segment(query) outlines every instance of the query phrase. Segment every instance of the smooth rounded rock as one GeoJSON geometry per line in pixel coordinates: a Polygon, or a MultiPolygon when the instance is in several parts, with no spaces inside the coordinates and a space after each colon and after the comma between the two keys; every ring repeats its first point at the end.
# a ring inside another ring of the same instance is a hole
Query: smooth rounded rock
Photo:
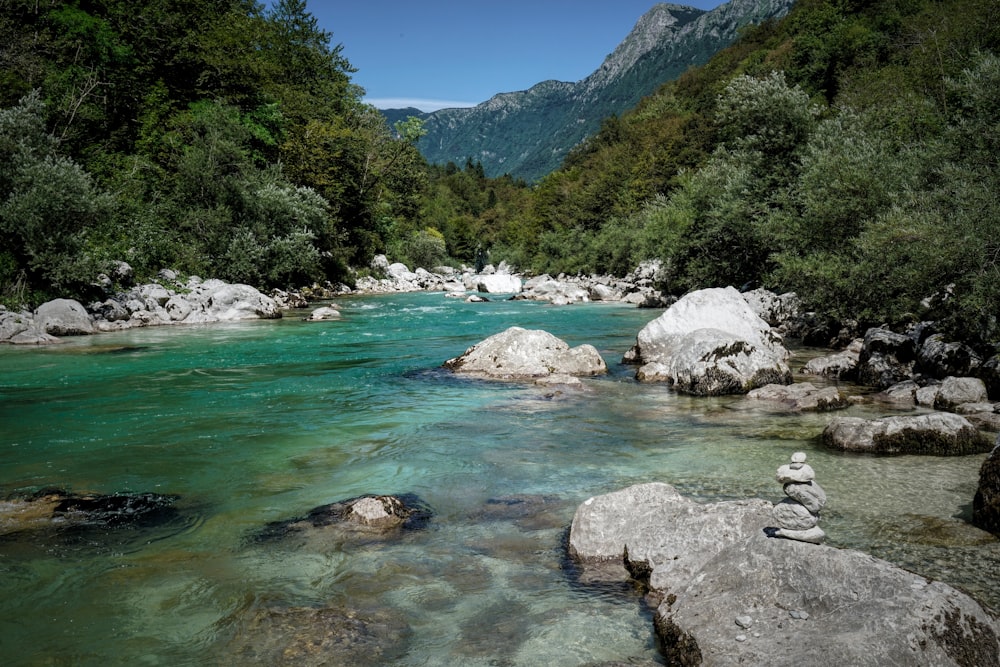
{"type": "Polygon", "coordinates": [[[774,505],[773,517],[777,525],[780,529],[794,530],[807,530],[816,526],[818,522],[818,517],[797,501],[791,498],[786,498],[774,505]]]}

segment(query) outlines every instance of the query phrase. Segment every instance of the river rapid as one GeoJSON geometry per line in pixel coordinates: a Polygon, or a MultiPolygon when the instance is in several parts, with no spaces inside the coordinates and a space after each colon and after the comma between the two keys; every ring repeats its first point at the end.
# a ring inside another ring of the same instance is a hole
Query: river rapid
{"type": "MultiPolygon", "coordinates": [[[[370,656],[370,665],[577,665],[622,659],[660,660],[642,592],[629,586],[592,589],[578,582],[564,540],[575,510],[588,497],[643,482],[666,481],[697,500],[783,497],[773,473],[795,451],[805,451],[830,499],[820,522],[831,545],[861,550],[962,588],[988,606],[1000,607],[998,539],[967,524],[983,455],[951,458],[849,456],[823,450],[816,439],[831,416],[774,413],[741,397],[697,398],[633,381],[634,368],[619,363],[643,325],[661,313],[617,304],[581,304],[561,308],[528,301],[469,304],[434,292],[338,299],[341,321],[306,322],[294,311],[281,320],[141,329],[72,339],[47,348],[0,348],[0,499],[49,487],[106,494],[126,491],[177,494],[179,515],[161,526],[71,537],[54,530],[0,532],[0,653],[4,665],[193,665],[268,664],[262,645],[281,642],[279,624],[265,620],[273,610],[332,609],[383,619],[393,641],[370,656]],[[608,376],[585,379],[582,391],[460,379],[439,367],[471,345],[513,325],[544,329],[572,344],[593,343],[610,366],[608,376]],[[416,495],[434,511],[428,526],[392,541],[257,543],[251,537],[267,523],[304,515],[313,507],[370,493],[416,495]]],[[[885,408],[861,405],[839,414],[885,415],[885,408]]],[[[817,350],[797,349],[795,368],[817,350]]]]}

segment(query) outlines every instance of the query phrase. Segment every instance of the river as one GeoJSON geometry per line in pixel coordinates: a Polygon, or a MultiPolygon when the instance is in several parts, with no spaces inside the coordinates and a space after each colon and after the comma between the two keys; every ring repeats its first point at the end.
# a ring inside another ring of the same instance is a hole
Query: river
{"type": "MultiPolygon", "coordinates": [[[[833,546],[857,548],[962,588],[987,605],[1000,608],[998,539],[967,525],[983,455],[953,458],[848,456],[823,450],[816,439],[831,416],[774,414],[740,397],[698,398],[677,395],[664,386],[638,384],[620,360],[642,326],[661,312],[614,304],[551,305],[505,301],[471,304],[432,293],[341,298],[339,321],[305,323],[295,311],[281,320],[140,329],[78,338],[45,348],[0,348],[0,498],[53,486],[80,493],[152,492],[177,495],[178,516],[162,526],[70,538],[56,530],[0,533],[0,654],[5,665],[190,665],[269,664],[285,632],[274,610],[349,610],[359,618],[378,618],[392,641],[369,656],[371,665],[577,665],[623,659],[660,660],[642,592],[630,587],[593,589],[579,583],[565,555],[566,532],[576,507],[590,496],[649,481],[667,481],[697,500],[783,497],[773,473],[795,451],[804,450],[830,498],[820,523],[833,546]],[[442,362],[512,325],[544,329],[574,345],[591,342],[603,353],[611,373],[566,391],[462,379],[440,369],[442,362]],[[389,542],[260,544],[251,539],[266,523],[302,516],[313,507],[370,493],[417,495],[434,513],[426,527],[389,542]]],[[[847,414],[884,414],[873,406],[854,406],[847,414]]],[[[297,638],[297,650],[308,651],[309,638],[297,638]]],[[[817,351],[795,350],[800,360],[817,351]]]]}

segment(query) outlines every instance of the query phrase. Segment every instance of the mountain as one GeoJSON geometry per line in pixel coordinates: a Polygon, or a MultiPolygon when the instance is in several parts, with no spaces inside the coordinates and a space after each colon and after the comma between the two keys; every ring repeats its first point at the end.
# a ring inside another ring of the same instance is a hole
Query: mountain
{"type": "Polygon", "coordinates": [[[665,82],[674,79],[691,66],[705,63],[716,52],[734,42],[740,27],[784,15],[794,0],[733,0],[711,11],[672,4],[657,4],[640,18],[631,32],[591,75],[575,83],[552,80],[539,83],[525,91],[501,93],[475,107],[444,109],[427,114],[415,109],[394,109],[382,111],[391,123],[413,115],[424,119],[427,132],[417,146],[429,162],[442,164],[450,161],[462,165],[470,158],[481,162],[487,176],[496,177],[505,174],[533,181],[557,168],[571,148],[599,128],[603,119],[626,111],[665,82]]]}

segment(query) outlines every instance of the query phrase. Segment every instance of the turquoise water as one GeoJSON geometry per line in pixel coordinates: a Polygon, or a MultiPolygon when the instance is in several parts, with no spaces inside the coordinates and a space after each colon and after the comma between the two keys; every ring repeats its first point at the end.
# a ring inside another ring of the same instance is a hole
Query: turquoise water
{"type": "MultiPolygon", "coordinates": [[[[119,531],[72,542],[26,531],[0,540],[0,654],[9,665],[176,665],[275,664],[264,647],[291,643],[307,652],[309,638],[295,640],[273,618],[273,610],[348,609],[362,618],[383,618],[393,640],[356,664],[441,665],[569,665],[657,656],[650,618],[639,592],[626,587],[596,590],[579,585],[565,559],[564,539],[576,507],[588,497],[640,482],[666,481],[700,500],[782,496],[773,473],[796,450],[805,450],[831,500],[821,522],[833,545],[858,548],[964,588],[989,605],[1000,606],[993,573],[1000,570],[998,540],[966,524],[982,458],[858,457],[825,452],[815,441],[830,415],[791,416],[771,413],[740,398],[700,399],[676,395],[662,386],[638,385],[620,360],[642,326],[660,313],[605,303],[556,308],[532,301],[468,304],[433,293],[340,299],[341,321],[304,323],[293,312],[283,320],[138,330],[73,339],[48,349],[0,348],[0,497],[47,487],[102,493],[125,491],[178,494],[179,517],[160,528],[119,531]],[[585,389],[564,391],[456,378],[439,366],[487,336],[514,325],[547,330],[573,344],[594,343],[612,370],[607,377],[585,380],[585,389]],[[428,527],[391,542],[302,541],[292,544],[255,544],[250,537],[266,523],[303,515],[316,506],[369,493],[417,494],[435,513],[428,527]]],[[[284,654],[290,664],[322,664],[291,653],[284,654]]],[[[877,414],[872,407],[854,407],[852,414],[877,414]]]]}

